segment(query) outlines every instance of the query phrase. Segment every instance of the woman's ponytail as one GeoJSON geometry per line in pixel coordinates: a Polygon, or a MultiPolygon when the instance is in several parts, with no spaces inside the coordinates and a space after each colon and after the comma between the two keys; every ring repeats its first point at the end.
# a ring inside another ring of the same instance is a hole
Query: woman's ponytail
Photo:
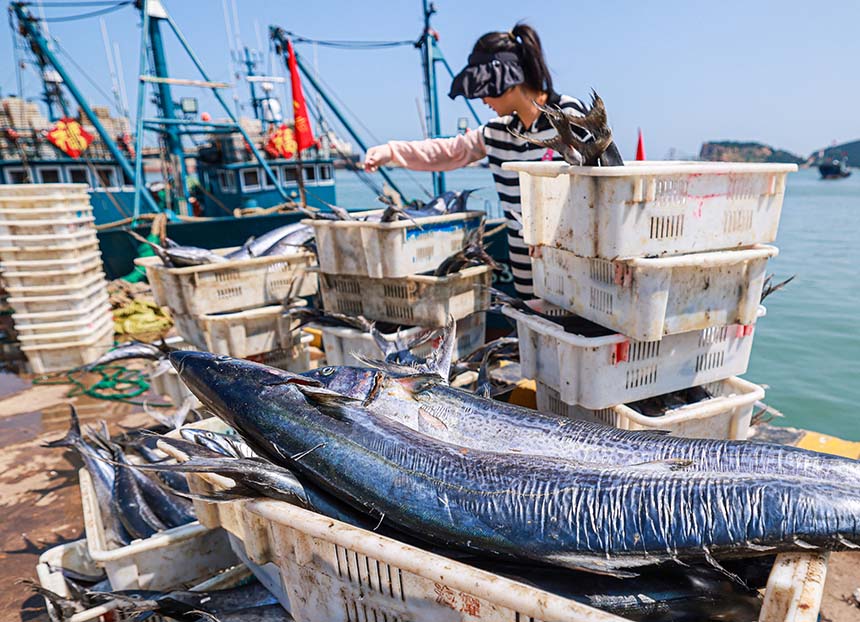
{"type": "Polygon", "coordinates": [[[484,52],[488,53],[505,52],[516,52],[521,62],[524,74],[524,82],[532,90],[553,93],[552,80],[544,56],[539,36],[533,28],[524,23],[517,23],[510,32],[493,32],[483,35],[475,44],[473,52],[484,52]]]}
{"type": "Polygon", "coordinates": [[[525,75],[525,83],[534,90],[553,93],[552,80],[544,56],[540,39],[536,31],[530,26],[524,23],[517,23],[511,32],[521,49],[521,59],[525,75]]]}

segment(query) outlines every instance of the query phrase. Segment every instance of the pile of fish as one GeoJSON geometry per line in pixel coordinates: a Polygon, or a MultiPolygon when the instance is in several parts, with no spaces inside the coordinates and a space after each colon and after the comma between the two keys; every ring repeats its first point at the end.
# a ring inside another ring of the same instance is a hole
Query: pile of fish
{"type": "Polygon", "coordinates": [[[195,519],[192,505],[188,500],[166,491],[166,488],[181,492],[189,491],[185,479],[167,471],[157,473],[157,479],[132,466],[139,460],[151,464],[165,463],[166,456],[155,450],[153,441],[139,435],[131,435],[118,441],[112,440],[105,430],[89,430],[87,437],[82,434],[76,412],[72,406],[70,429],[64,438],[48,443],[48,447],[67,447],[77,452],[90,476],[104,526],[106,542],[112,548],[124,546],[137,539],[147,538],[158,532],[189,523],[195,519]],[[124,450],[134,451],[135,458],[131,460],[124,450]]]}
{"type": "MultiPolygon", "coordinates": [[[[281,256],[291,254],[302,248],[315,251],[313,226],[301,223],[292,223],[272,230],[258,237],[251,237],[239,248],[225,255],[220,255],[208,249],[181,245],[168,238],[160,244],[147,239],[132,230],[127,231],[137,242],[149,246],[167,267],[188,267],[261,257],[281,256]]],[[[405,207],[390,200],[386,201],[387,207],[382,213],[364,217],[366,221],[391,222],[404,218],[419,223],[420,219],[465,211],[469,195],[478,189],[471,189],[462,191],[448,191],[426,202],[415,201],[405,207]]],[[[330,204],[330,212],[306,210],[311,218],[341,220],[357,220],[346,210],[330,204]]]]}
{"type": "Polygon", "coordinates": [[[423,371],[410,373],[401,365],[360,368],[328,367],[298,375],[243,360],[183,350],[169,355],[181,378],[210,411],[230,425],[242,439],[185,431],[182,438],[168,441],[190,458],[182,464],[145,466],[175,472],[210,472],[228,475],[237,487],[212,493],[213,500],[262,495],[296,503],[363,528],[385,530],[452,555],[514,564],[521,568],[534,563],[619,577],[636,576],[655,564],[702,564],[725,576],[737,577],[731,560],[794,551],[860,549],[860,462],[768,443],[679,438],[652,431],[629,431],[532,411],[447,385],[449,358],[435,356],[423,371]]]}
{"type": "Polygon", "coordinates": [[[282,256],[296,253],[298,249],[307,248],[314,238],[313,227],[300,223],[292,223],[275,229],[255,238],[250,238],[239,248],[225,255],[219,255],[210,250],[197,247],[179,245],[166,237],[164,246],[151,241],[131,230],[127,231],[135,240],[150,247],[167,267],[184,267],[195,266],[261,257],[282,256]]]}
{"type": "Polygon", "coordinates": [[[264,622],[287,621],[292,619],[265,587],[253,579],[241,586],[213,591],[194,591],[176,590],[172,591],[132,590],[112,591],[107,580],[85,586],[70,577],[65,577],[70,596],[63,596],[35,584],[30,584],[31,589],[47,599],[51,606],[51,616],[53,620],[65,620],[80,612],[102,605],[108,605],[112,611],[111,620],[121,613],[123,620],[134,622],[150,619],[155,614],[181,622],[264,622]]]}

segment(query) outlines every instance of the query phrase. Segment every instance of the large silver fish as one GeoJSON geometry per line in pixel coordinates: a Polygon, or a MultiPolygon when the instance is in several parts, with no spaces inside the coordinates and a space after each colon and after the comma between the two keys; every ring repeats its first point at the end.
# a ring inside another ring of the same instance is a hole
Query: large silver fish
{"type": "Polygon", "coordinates": [[[540,455],[574,459],[595,464],[628,465],[665,460],[677,460],[689,462],[688,470],[736,473],[780,474],[845,484],[860,489],[860,461],[777,444],[749,441],[680,438],[657,431],[627,431],[604,425],[537,411],[484,397],[441,383],[437,376],[405,376],[372,369],[352,367],[325,367],[303,374],[332,390],[362,401],[365,406],[403,424],[447,442],[480,450],[540,455]]]}
{"type": "Polygon", "coordinates": [[[289,252],[294,252],[314,237],[313,228],[309,225],[298,223],[292,223],[272,230],[258,237],[249,239],[243,246],[225,256],[228,260],[238,260],[266,256],[277,256],[289,252]]]}
{"type": "Polygon", "coordinates": [[[196,247],[184,246],[176,245],[168,247],[164,247],[149,240],[141,236],[132,230],[128,230],[127,233],[140,243],[148,245],[162,261],[165,266],[172,267],[186,267],[203,265],[228,261],[225,257],[218,255],[210,250],[196,247]]]}
{"type": "Polygon", "coordinates": [[[666,468],[599,468],[553,457],[481,451],[441,442],[360,406],[356,401],[315,386],[311,379],[246,361],[206,353],[182,351],[169,356],[183,381],[211,411],[235,428],[255,451],[277,463],[285,463],[355,507],[374,513],[398,528],[442,545],[550,563],[561,566],[623,575],[625,569],[672,560],[706,560],[718,566],[717,559],[755,555],[762,551],[839,550],[860,542],[860,488],[781,475],[674,471],[666,468]]]}

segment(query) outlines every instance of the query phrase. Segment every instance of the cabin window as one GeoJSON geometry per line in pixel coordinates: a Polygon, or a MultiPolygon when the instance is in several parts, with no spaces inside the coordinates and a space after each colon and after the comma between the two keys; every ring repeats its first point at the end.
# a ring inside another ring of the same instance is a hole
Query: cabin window
{"type": "Polygon", "coordinates": [[[106,188],[117,187],[117,179],[113,167],[97,167],[95,169],[98,181],[100,187],[106,188]]]}
{"type": "Polygon", "coordinates": [[[70,183],[81,183],[89,185],[90,181],[87,169],[82,167],[77,167],[71,168],[71,167],[67,169],[69,177],[70,183]]]}
{"type": "Polygon", "coordinates": [[[28,183],[30,181],[26,172],[23,168],[7,168],[6,171],[6,177],[7,183],[12,184],[21,184],[28,183]]]}
{"type": "Polygon", "coordinates": [[[315,181],[317,178],[315,165],[305,165],[304,168],[304,179],[307,181],[315,181]]]}
{"type": "Polygon", "coordinates": [[[296,167],[283,167],[282,172],[282,183],[295,183],[297,180],[296,171],[296,167]]]}
{"type": "Polygon", "coordinates": [[[255,168],[245,169],[241,170],[242,190],[245,191],[251,191],[260,190],[261,186],[260,181],[260,174],[259,170],[255,168]]]}
{"type": "Polygon", "coordinates": [[[218,171],[218,179],[221,190],[226,193],[235,193],[235,179],[233,171],[225,170],[218,171]]]}
{"type": "Polygon", "coordinates": [[[47,167],[38,168],[38,175],[41,183],[45,184],[54,183],[61,183],[60,169],[55,167],[45,168],[47,167]]]}
{"type": "MultiPolygon", "coordinates": [[[[263,186],[266,188],[275,188],[275,185],[270,178],[266,173],[264,169],[261,169],[260,172],[263,182],[263,186]]],[[[272,172],[276,180],[278,179],[278,167],[271,167],[272,172]]]]}
{"type": "Polygon", "coordinates": [[[319,166],[320,172],[320,180],[328,180],[332,179],[332,172],[331,165],[325,164],[319,166]]]}

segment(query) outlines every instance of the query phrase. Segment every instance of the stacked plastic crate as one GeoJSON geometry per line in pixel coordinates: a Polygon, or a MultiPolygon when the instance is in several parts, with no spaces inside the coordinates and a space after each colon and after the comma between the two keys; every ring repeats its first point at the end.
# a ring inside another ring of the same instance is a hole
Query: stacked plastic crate
{"type": "Polygon", "coordinates": [[[113,321],[87,186],[82,184],[29,184],[0,186],[0,265],[17,338],[33,372],[40,373],[69,369],[87,363],[96,358],[113,344],[113,321]]]}
{"type": "MultiPolygon", "coordinates": [[[[157,257],[138,259],[134,263],[144,267],[156,302],[171,309],[177,331],[186,343],[198,349],[239,358],[246,358],[294,372],[307,371],[310,367],[309,335],[303,333],[285,313],[283,303],[290,296],[311,296],[317,291],[317,276],[310,270],[316,260],[311,252],[297,251],[288,255],[235,260],[197,266],[175,268],[165,267],[157,257]]],[[[234,248],[215,249],[216,253],[227,254],[234,248]]]]}
{"type": "Polygon", "coordinates": [[[767,261],[778,253],[776,247],[765,245],[776,238],[787,173],[797,170],[795,165],[680,162],[647,162],[618,167],[591,168],[549,163],[506,163],[506,169],[519,171],[522,195],[524,240],[533,248],[534,289],[540,300],[530,303],[544,318],[507,308],[506,313],[517,320],[523,375],[536,379],[538,408],[630,429],[662,429],[693,437],[742,438],[746,436],[754,405],[765,394],[761,388],[735,376],[746,372],[756,319],[765,313],[760,304],[767,261]]]}
{"type": "MultiPolygon", "coordinates": [[[[361,316],[376,322],[386,340],[406,344],[418,337],[425,329],[445,326],[450,316],[456,321],[455,359],[471,353],[484,343],[492,270],[486,266],[473,267],[442,276],[433,276],[433,272],[445,259],[463,248],[470,232],[482,224],[484,212],[472,211],[384,223],[374,219],[380,210],[357,215],[362,220],[342,221],[315,220],[306,222],[314,226],[320,265],[320,290],[325,310],[353,317],[361,316]]],[[[372,336],[356,329],[325,326],[321,328],[327,362],[331,365],[357,365],[356,354],[377,359],[382,354],[372,336]]],[[[419,356],[428,354],[433,345],[429,343],[412,351],[419,356]]]]}

